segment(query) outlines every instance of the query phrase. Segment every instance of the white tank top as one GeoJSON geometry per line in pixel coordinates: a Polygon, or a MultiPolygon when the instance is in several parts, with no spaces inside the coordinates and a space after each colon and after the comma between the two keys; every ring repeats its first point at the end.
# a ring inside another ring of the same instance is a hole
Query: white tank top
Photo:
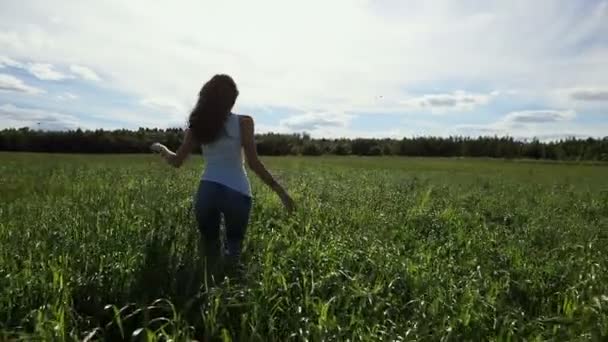
{"type": "Polygon", "coordinates": [[[244,164],[243,151],[241,143],[240,121],[239,116],[231,113],[226,120],[224,129],[217,140],[209,144],[202,144],[202,153],[205,164],[205,169],[202,176],[202,180],[217,182],[235,190],[247,196],[251,196],[251,189],[244,164]]]}

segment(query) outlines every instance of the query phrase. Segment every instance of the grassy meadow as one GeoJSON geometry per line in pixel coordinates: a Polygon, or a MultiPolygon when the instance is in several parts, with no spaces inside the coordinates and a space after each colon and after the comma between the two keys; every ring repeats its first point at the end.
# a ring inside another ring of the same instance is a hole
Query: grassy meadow
{"type": "Polygon", "coordinates": [[[153,155],[60,155],[0,153],[0,339],[48,340],[211,341],[457,341],[580,340],[603,341],[608,340],[608,165],[465,159],[326,157],[264,158],[271,172],[290,189],[299,209],[290,217],[283,212],[279,200],[251,174],[255,199],[244,251],[244,275],[216,284],[206,283],[198,249],[199,236],[190,205],[203,168],[201,158],[194,155],[183,169],[173,169],[153,155]]]}

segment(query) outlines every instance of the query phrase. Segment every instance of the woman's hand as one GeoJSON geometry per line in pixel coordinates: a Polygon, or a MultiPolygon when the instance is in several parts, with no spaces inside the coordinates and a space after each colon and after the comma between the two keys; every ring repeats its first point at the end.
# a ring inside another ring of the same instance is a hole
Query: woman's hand
{"type": "Polygon", "coordinates": [[[259,159],[257,153],[256,145],[254,139],[254,123],[252,118],[247,116],[241,116],[239,121],[241,132],[241,141],[248,166],[260,177],[262,181],[274,191],[279,197],[286,210],[290,213],[295,209],[295,204],[293,200],[281,185],[277,183],[259,159]]]}
{"type": "Polygon", "coordinates": [[[174,160],[175,158],[175,153],[171,152],[166,146],[157,142],[153,144],[150,147],[153,152],[156,152],[160,154],[163,159],[170,164],[175,166],[174,160]]]}
{"type": "Polygon", "coordinates": [[[287,192],[284,191],[279,194],[279,196],[284,207],[288,213],[292,213],[295,209],[295,203],[292,198],[291,198],[287,192]]]}
{"type": "Polygon", "coordinates": [[[169,164],[177,168],[181,166],[188,157],[194,145],[192,133],[188,128],[185,132],[184,140],[176,152],[172,151],[164,145],[158,142],[154,143],[150,146],[150,149],[155,152],[160,153],[163,158],[169,164]]]}
{"type": "Polygon", "coordinates": [[[164,145],[157,142],[153,144],[150,147],[152,151],[159,153],[163,158],[169,162],[170,162],[175,155],[176,154],[171,151],[164,145]]]}
{"type": "Polygon", "coordinates": [[[150,149],[154,152],[158,153],[162,153],[166,148],[166,147],[158,142],[154,142],[150,147],[150,149]]]}

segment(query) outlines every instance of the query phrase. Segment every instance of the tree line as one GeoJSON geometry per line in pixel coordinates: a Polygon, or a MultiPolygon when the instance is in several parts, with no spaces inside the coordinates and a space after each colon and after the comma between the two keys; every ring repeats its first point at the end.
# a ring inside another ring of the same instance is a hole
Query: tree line
{"type": "MultiPolygon", "coordinates": [[[[259,155],[281,156],[286,155],[303,155],[316,156],[329,154],[340,155],[376,156],[385,155],[443,157],[531,158],[536,159],[608,161],[608,136],[601,139],[588,138],[584,139],[569,138],[556,141],[544,142],[534,139],[525,141],[507,137],[417,137],[398,139],[313,139],[307,133],[284,134],[267,133],[255,135],[259,155]]],[[[179,147],[183,134],[183,129],[157,129],[141,128],[137,130],[96,130],[46,131],[22,128],[0,130],[0,151],[19,151],[65,153],[148,153],[151,144],[158,141],[173,149],[179,147]]]]}

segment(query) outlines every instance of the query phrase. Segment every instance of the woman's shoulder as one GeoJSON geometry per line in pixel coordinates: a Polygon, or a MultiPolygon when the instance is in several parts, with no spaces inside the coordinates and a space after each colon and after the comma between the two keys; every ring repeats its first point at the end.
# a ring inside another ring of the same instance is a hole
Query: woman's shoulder
{"type": "Polygon", "coordinates": [[[253,125],[254,122],[253,117],[252,117],[248,115],[236,114],[237,117],[241,126],[246,125],[253,125]]]}
{"type": "Polygon", "coordinates": [[[238,114],[234,114],[239,120],[240,121],[253,121],[253,119],[250,115],[238,114]]]}
{"type": "Polygon", "coordinates": [[[252,117],[247,115],[238,115],[240,131],[245,134],[252,134],[254,130],[254,121],[252,117]]]}

